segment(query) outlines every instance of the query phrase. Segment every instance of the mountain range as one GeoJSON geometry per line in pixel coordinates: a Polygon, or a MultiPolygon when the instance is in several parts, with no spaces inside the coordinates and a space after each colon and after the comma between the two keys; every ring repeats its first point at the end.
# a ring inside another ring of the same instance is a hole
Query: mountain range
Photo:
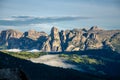
{"type": "Polygon", "coordinates": [[[48,34],[44,32],[38,32],[34,30],[30,30],[25,32],[21,32],[16,30],[11,29],[5,30],[0,31],[0,48],[1,50],[6,49],[17,49],[28,50],[37,49],[43,52],[56,52],[73,51],[80,51],[94,49],[105,49],[120,52],[120,30],[104,30],[96,26],[94,26],[89,29],[84,29],[86,28],[80,29],[64,30],[58,31],[60,30],[56,27],[52,27],[50,34],[48,34]]]}

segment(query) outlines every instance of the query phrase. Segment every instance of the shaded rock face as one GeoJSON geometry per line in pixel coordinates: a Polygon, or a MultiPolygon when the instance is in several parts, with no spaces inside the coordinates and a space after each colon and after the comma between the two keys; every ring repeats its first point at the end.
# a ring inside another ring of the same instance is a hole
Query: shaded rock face
{"type": "Polygon", "coordinates": [[[94,26],[88,30],[86,29],[81,29],[65,30],[59,31],[58,28],[54,27],[51,30],[50,36],[44,32],[38,32],[34,30],[30,30],[27,32],[23,33],[18,31],[12,30],[5,30],[0,32],[0,49],[4,49],[5,48],[10,49],[14,48],[25,49],[37,49],[45,52],[49,52],[54,51],[52,52],[67,51],[77,51],[81,50],[98,49],[105,49],[114,50],[120,52],[120,34],[120,30],[103,30],[97,27],[98,26],[94,26]]]}
{"type": "Polygon", "coordinates": [[[120,32],[119,32],[115,34],[110,38],[109,42],[111,45],[113,50],[114,50],[120,53],[120,32]]]}
{"type": "Polygon", "coordinates": [[[43,43],[42,47],[42,51],[45,52],[50,52],[51,50],[50,39],[51,41],[50,37],[47,37],[46,41],[43,43]]]}
{"type": "Polygon", "coordinates": [[[103,46],[104,44],[103,48],[109,50],[115,51],[115,49],[110,41],[107,40],[103,42],[103,46]]]}
{"type": "Polygon", "coordinates": [[[63,52],[65,50],[66,44],[66,32],[62,30],[60,33],[61,46],[63,52]]]}
{"type": "Polygon", "coordinates": [[[12,39],[13,41],[11,42],[15,42],[15,40],[20,38],[21,37],[23,33],[21,33],[21,32],[10,29],[8,30],[1,31],[0,36],[0,45],[9,46],[8,41],[12,39]],[[14,41],[13,39],[14,37],[14,41]]]}

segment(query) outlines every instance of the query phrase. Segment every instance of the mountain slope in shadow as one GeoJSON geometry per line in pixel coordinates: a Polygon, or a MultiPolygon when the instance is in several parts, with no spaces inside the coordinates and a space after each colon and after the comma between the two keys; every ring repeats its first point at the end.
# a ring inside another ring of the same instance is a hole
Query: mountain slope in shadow
{"type": "MultiPolygon", "coordinates": [[[[4,52],[0,52],[0,68],[2,69],[11,68],[9,69],[17,68],[19,69],[27,76],[28,80],[91,80],[89,79],[94,80],[106,80],[110,79],[105,76],[97,76],[82,72],[70,69],[56,68],[58,67],[52,67],[42,64],[33,63],[27,60],[25,60],[17,58],[14,57],[3,53],[4,52]]],[[[24,80],[26,79],[22,79],[20,80],[24,80]]]]}
{"type": "MultiPolygon", "coordinates": [[[[73,61],[74,62],[71,64],[77,63],[74,65],[78,65],[79,68],[87,72],[88,73],[101,76],[104,75],[108,77],[108,75],[110,79],[112,79],[119,78],[120,80],[120,54],[116,52],[111,50],[101,49],[97,49],[95,50],[90,50],[80,51],[66,52],[62,52],[62,54],[64,54],[68,56],[70,57],[68,57],[67,57],[68,59],[73,61]],[[87,60],[87,59],[92,59],[98,62],[96,63],[87,63],[87,61],[86,62],[82,62],[82,60],[87,60]],[[83,59],[82,55],[83,56],[88,56],[83,59]],[[77,61],[81,60],[81,62],[75,62],[75,60],[77,61]],[[74,57],[72,57],[70,56],[74,56],[74,57]],[[77,55],[75,56],[73,55],[77,55]],[[99,72],[100,70],[100,74],[99,72]]],[[[61,52],[56,52],[52,53],[52,52],[49,54],[61,54],[61,52]]]]}

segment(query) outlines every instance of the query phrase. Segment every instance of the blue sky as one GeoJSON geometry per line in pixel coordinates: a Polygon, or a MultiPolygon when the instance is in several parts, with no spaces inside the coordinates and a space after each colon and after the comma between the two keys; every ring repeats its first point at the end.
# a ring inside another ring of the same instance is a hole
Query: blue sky
{"type": "Polygon", "coordinates": [[[34,29],[38,31],[44,31],[49,33],[51,27],[53,26],[57,26],[60,30],[63,29],[84,28],[83,27],[89,28],[92,26],[97,25],[105,29],[120,29],[120,0],[0,0],[0,30],[12,28],[15,29],[22,31],[26,31],[30,29],[34,29]]]}

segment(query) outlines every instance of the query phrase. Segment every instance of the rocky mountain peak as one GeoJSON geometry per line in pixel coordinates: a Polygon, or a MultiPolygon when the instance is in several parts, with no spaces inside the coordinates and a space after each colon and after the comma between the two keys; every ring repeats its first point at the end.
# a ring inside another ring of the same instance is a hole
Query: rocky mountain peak
{"type": "Polygon", "coordinates": [[[58,28],[54,27],[52,27],[51,32],[51,34],[58,34],[59,31],[58,28]]]}
{"type": "Polygon", "coordinates": [[[97,26],[94,26],[89,29],[90,31],[93,30],[91,31],[96,31],[103,30],[97,26]]]}
{"type": "Polygon", "coordinates": [[[34,34],[36,31],[32,29],[28,31],[30,34],[34,34]]]}
{"type": "Polygon", "coordinates": [[[28,37],[34,40],[38,39],[40,36],[48,36],[47,33],[43,32],[38,32],[34,30],[29,30],[29,31],[24,33],[24,37],[28,37]]]}
{"type": "Polygon", "coordinates": [[[52,27],[50,35],[44,32],[39,32],[34,30],[30,30],[24,33],[15,30],[9,29],[11,30],[5,30],[1,31],[0,36],[0,49],[11,49],[15,48],[24,49],[38,49],[42,51],[46,51],[48,52],[55,51],[53,52],[66,51],[77,51],[81,50],[96,49],[113,49],[120,52],[120,30],[103,30],[97,27],[98,26],[94,26],[88,30],[84,29],[76,29],[61,31],[57,30],[59,29],[55,27],[52,27]],[[105,43],[106,39],[108,42],[105,43]],[[1,46],[5,46],[4,48],[1,46]]]}
{"type": "Polygon", "coordinates": [[[54,39],[58,39],[59,40],[60,39],[59,35],[59,31],[58,28],[54,27],[52,27],[51,32],[51,37],[54,39]]]}
{"type": "Polygon", "coordinates": [[[88,30],[85,28],[82,29],[83,32],[87,32],[88,30]]]}
{"type": "Polygon", "coordinates": [[[51,32],[51,40],[52,38],[51,43],[51,47],[52,51],[61,51],[61,44],[59,32],[58,28],[54,27],[52,27],[51,32]]]}
{"type": "Polygon", "coordinates": [[[0,36],[0,45],[8,46],[8,42],[9,40],[14,38],[15,39],[19,39],[23,34],[24,33],[11,29],[7,30],[5,30],[1,31],[0,36]]]}
{"type": "Polygon", "coordinates": [[[6,39],[7,41],[7,39],[12,37],[15,38],[20,38],[21,37],[23,33],[16,30],[10,29],[6,30],[5,30],[1,32],[1,37],[6,39]]]}

